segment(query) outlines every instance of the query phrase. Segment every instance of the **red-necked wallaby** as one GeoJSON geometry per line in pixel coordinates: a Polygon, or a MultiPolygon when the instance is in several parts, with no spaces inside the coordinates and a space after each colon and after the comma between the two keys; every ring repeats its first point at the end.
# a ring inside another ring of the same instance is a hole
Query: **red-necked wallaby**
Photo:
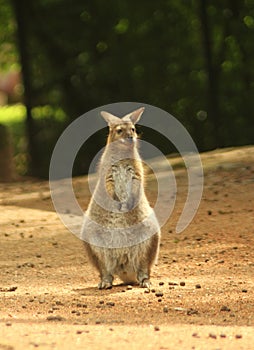
{"type": "Polygon", "coordinates": [[[153,210],[150,206],[144,191],[144,170],[137,146],[137,136],[135,125],[139,120],[145,108],[140,108],[125,116],[119,118],[107,112],[100,112],[108,124],[109,128],[108,140],[100,161],[98,171],[98,181],[84,218],[81,236],[84,241],[87,252],[91,261],[100,273],[101,280],[97,288],[101,289],[112,287],[114,275],[118,275],[127,284],[139,282],[142,287],[150,288],[150,274],[151,268],[157,257],[159,251],[160,235],[160,228],[153,210]]]}

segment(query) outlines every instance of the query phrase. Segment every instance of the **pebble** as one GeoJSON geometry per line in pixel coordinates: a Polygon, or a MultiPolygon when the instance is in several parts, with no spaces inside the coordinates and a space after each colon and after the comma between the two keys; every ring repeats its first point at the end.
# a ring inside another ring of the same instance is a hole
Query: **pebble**
{"type": "Polygon", "coordinates": [[[183,281],[181,281],[180,284],[180,286],[185,286],[185,282],[183,281]]]}
{"type": "Polygon", "coordinates": [[[134,288],[130,285],[128,285],[127,288],[127,290],[132,290],[134,288]]]}
{"type": "Polygon", "coordinates": [[[202,288],[201,287],[201,285],[200,284],[196,284],[195,288],[198,289],[202,288]]]}
{"type": "Polygon", "coordinates": [[[231,309],[224,305],[224,306],[221,307],[220,311],[224,311],[229,312],[231,311],[231,309]]]}
{"type": "Polygon", "coordinates": [[[156,292],[155,295],[157,297],[162,297],[163,296],[163,292],[156,292]]]}
{"type": "Polygon", "coordinates": [[[161,330],[160,329],[158,326],[154,326],[154,330],[157,331],[161,330]]]}
{"type": "Polygon", "coordinates": [[[209,338],[216,339],[217,339],[217,338],[216,334],[212,333],[209,333],[209,338]]]}
{"type": "Polygon", "coordinates": [[[247,289],[242,289],[243,294],[244,293],[247,293],[247,289]]]}
{"type": "Polygon", "coordinates": [[[165,313],[168,313],[169,309],[166,305],[163,309],[164,314],[165,313]]]}
{"type": "Polygon", "coordinates": [[[144,291],[144,293],[150,293],[150,289],[148,288],[147,287],[144,291]]]}
{"type": "Polygon", "coordinates": [[[191,308],[187,310],[187,314],[188,316],[193,315],[199,314],[198,313],[198,311],[192,308],[191,308]]]}
{"type": "Polygon", "coordinates": [[[242,335],[240,334],[236,334],[235,337],[237,339],[241,339],[242,337],[242,335]]]}
{"type": "Polygon", "coordinates": [[[159,286],[163,286],[164,284],[164,282],[162,280],[160,283],[159,281],[159,286]]]}
{"type": "Polygon", "coordinates": [[[113,302],[107,302],[106,305],[114,307],[112,306],[115,306],[115,303],[113,302]]]}
{"type": "Polygon", "coordinates": [[[49,316],[47,317],[47,321],[63,321],[66,319],[61,316],[57,315],[55,316],[49,316]]]}
{"type": "Polygon", "coordinates": [[[199,337],[198,333],[194,332],[192,335],[192,337],[199,338],[199,337]]]}

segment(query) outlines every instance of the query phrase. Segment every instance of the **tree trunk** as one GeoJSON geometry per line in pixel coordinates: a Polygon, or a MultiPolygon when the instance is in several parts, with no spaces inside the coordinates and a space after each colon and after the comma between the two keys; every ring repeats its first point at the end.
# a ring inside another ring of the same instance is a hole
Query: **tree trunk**
{"type": "Polygon", "coordinates": [[[220,131],[220,119],[218,91],[219,86],[218,81],[218,69],[214,64],[212,58],[213,57],[211,33],[208,21],[207,10],[207,0],[199,0],[199,14],[201,26],[204,56],[205,63],[208,79],[207,93],[208,109],[208,117],[212,124],[214,137],[215,147],[219,147],[223,146],[220,131]]]}
{"type": "Polygon", "coordinates": [[[0,125],[0,181],[6,182],[9,181],[13,180],[14,175],[13,156],[11,141],[11,138],[9,133],[7,127],[1,124],[0,125]]]}
{"type": "Polygon", "coordinates": [[[23,80],[24,90],[24,100],[26,108],[26,130],[28,142],[28,151],[29,157],[28,161],[29,167],[29,173],[34,176],[38,175],[38,171],[39,159],[37,150],[36,137],[35,123],[32,117],[32,86],[30,64],[30,59],[28,45],[27,32],[27,24],[30,19],[28,18],[26,10],[28,7],[28,2],[24,0],[12,0],[13,7],[16,20],[17,24],[17,40],[19,51],[20,60],[23,80]]]}

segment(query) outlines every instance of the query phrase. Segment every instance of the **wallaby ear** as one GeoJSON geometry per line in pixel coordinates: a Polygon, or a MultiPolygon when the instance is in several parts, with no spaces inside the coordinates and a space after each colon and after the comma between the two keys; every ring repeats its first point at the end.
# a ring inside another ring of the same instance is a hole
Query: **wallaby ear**
{"type": "Polygon", "coordinates": [[[140,108],[128,114],[121,119],[124,121],[130,121],[134,124],[135,124],[140,120],[141,116],[143,113],[145,108],[143,107],[140,108]]]}
{"type": "Polygon", "coordinates": [[[101,111],[101,115],[108,124],[110,126],[117,124],[119,124],[121,121],[121,119],[108,112],[104,111],[101,111]]]}

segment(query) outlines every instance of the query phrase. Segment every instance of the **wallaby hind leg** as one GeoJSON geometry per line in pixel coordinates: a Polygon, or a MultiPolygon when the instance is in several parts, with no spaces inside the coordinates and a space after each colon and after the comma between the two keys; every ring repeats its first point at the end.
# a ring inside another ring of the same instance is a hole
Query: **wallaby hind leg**
{"type": "Polygon", "coordinates": [[[159,249],[160,236],[159,233],[157,233],[151,237],[149,241],[149,246],[146,253],[146,257],[141,260],[142,262],[138,268],[137,277],[141,287],[150,288],[151,286],[150,277],[150,273],[152,266],[154,263],[156,261],[159,249]]]}
{"type": "Polygon", "coordinates": [[[113,278],[112,274],[107,271],[105,264],[105,259],[102,258],[103,254],[103,249],[101,248],[91,247],[88,243],[84,242],[84,244],[90,260],[94,266],[99,272],[100,274],[101,280],[98,285],[99,290],[100,289],[108,289],[112,288],[113,278]]]}

